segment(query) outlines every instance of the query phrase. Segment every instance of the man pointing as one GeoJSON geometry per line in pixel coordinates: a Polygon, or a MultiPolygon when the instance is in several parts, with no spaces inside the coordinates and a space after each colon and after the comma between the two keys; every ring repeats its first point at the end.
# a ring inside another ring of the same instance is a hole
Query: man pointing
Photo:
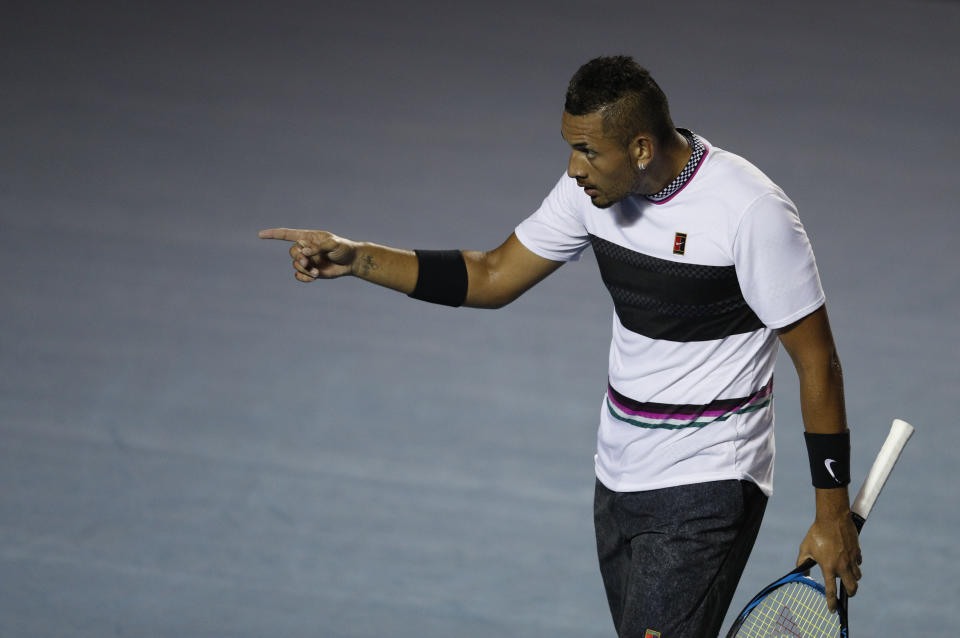
{"type": "Polygon", "coordinates": [[[860,577],[858,536],[849,516],[849,434],[846,427],[841,369],[830,330],[814,256],[794,204],[783,191],[751,163],[672,123],[666,97],[646,70],[625,56],[592,59],[574,74],[567,91],[560,132],[572,149],[567,170],[540,206],[496,249],[489,251],[409,251],[346,239],[324,231],[279,229],[262,230],[259,237],[290,241],[295,277],[302,282],[352,275],[432,303],[497,309],[511,301],[591,246],[614,305],[607,392],[602,396],[597,442],[594,512],[599,564],[618,636],[685,637],[716,636],[758,532],[773,480],[773,370],[780,342],[796,365],[816,502],[816,517],[800,547],[798,562],[812,556],[822,567],[830,606],[835,607],[838,577],[852,595],[860,577]]]}

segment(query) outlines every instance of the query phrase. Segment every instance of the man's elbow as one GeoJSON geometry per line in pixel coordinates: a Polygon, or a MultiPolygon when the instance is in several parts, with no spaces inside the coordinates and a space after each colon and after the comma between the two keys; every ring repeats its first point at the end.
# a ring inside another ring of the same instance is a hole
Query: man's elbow
{"type": "Polygon", "coordinates": [[[835,347],[831,349],[829,357],[829,366],[831,374],[839,379],[843,379],[843,371],[839,355],[835,347]]]}
{"type": "Polygon", "coordinates": [[[501,270],[499,260],[490,253],[474,253],[475,266],[469,270],[468,288],[466,305],[477,308],[490,309],[499,309],[511,303],[521,295],[523,290],[518,288],[509,276],[501,270]]]}
{"type": "Polygon", "coordinates": [[[485,289],[474,293],[468,292],[467,299],[465,305],[475,308],[486,309],[500,309],[513,302],[520,294],[512,294],[502,291],[485,289]]]}

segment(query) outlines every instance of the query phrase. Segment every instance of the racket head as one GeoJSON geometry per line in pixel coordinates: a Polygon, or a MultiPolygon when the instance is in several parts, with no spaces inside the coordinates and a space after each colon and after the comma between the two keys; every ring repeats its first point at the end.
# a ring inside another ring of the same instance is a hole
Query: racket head
{"type": "Polygon", "coordinates": [[[838,612],[832,612],[828,609],[824,585],[806,575],[812,565],[805,563],[763,589],[744,607],[728,633],[726,638],[757,638],[773,636],[780,638],[837,638],[847,636],[846,600],[838,601],[838,612]]]}

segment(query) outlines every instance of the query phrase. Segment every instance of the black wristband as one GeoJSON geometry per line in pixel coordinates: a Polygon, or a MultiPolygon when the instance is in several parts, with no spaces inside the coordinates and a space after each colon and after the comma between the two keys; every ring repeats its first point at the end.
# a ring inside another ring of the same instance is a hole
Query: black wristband
{"type": "Polygon", "coordinates": [[[456,307],[461,306],[466,299],[468,283],[467,269],[462,253],[458,250],[435,251],[431,250],[415,250],[419,265],[417,282],[414,290],[407,296],[423,301],[456,307]]]}
{"type": "Polygon", "coordinates": [[[822,489],[837,488],[848,485],[850,481],[850,444],[849,431],[841,433],[827,434],[804,433],[808,454],[813,487],[822,489]]]}

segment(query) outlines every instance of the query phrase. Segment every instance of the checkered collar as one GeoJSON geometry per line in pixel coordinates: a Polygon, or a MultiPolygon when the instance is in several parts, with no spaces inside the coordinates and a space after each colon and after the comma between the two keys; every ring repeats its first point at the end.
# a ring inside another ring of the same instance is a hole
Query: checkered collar
{"type": "Polygon", "coordinates": [[[657,193],[645,196],[648,200],[658,203],[663,202],[673,196],[686,185],[698,168],[705,153],[705,146],[698,136],[686,129],[678,128],[677,131],[681,133],[686,139],[692,150],[690,158],[678,176],[663,189],[657,193]]]}

